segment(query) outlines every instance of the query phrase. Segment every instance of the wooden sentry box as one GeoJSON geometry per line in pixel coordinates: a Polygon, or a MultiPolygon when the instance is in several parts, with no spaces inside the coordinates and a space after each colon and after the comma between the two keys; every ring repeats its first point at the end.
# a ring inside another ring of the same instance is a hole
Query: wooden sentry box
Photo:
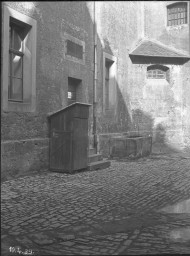
{"type": "Polygon", "coordinates": [[[48,115],[49,122],[50,126],[50,147],[49,164],[50,170],[54,171],[65,172],[71,172],[82,169],[87,168],[88,162],[88,126],[89,110],[90,104],[76,102],[62,109],[48,115]]]}

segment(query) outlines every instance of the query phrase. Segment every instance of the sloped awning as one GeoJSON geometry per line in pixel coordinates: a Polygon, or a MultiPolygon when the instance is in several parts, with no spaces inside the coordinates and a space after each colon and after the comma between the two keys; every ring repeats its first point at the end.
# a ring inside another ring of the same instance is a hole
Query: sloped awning
{"type": "Polygon", "coordinates": [[[183,53],[177,50],[167,46],[157,41],[154,41],[146,39],[140,42],[138,46],[129,53],[130,56],[137,56],[150,57],[169,58],[173,58],[190,59],[190,56],[183,53]]]}

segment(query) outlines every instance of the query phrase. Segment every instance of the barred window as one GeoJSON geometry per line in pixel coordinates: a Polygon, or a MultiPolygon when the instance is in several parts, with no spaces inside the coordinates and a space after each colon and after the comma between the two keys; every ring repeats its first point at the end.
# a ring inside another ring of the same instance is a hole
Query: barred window
{"type": "Polygon", "coordinates": [[[153,70],[149,70],[147,73],[147,78],[150,78],[153,79],[151,78],[156,79],[165,79],[166,77],[166,75],[164,71],[157,69],[153,70]]]}
{"type": "Polygon", "coordinates": [[[187,24],[187,3],[181,2],[183,3],[177,3],[170,5],[167,7],[168,17],[168,26],[172,26],[184,24],[187,24]]]}
{"type": "Polygon", "coordinates": [[[167,67],[158,65],[151,65],[153,66],[149,66],[147,69],[147,78],[150,79],[167,79],[167,73],[169,72],[167,72],[169,69],[167,67]]]}

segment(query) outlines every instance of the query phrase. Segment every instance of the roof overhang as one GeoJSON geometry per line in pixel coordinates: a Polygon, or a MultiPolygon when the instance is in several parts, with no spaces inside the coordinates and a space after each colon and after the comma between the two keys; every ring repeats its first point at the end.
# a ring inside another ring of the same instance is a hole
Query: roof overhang
{"type": "Polygon", "coordinates": [[[155,40],[144,39],[137,45],[135,49],[132,50],[129,54],[130,57],[134,58],[138,58],[153,59],[153,58],[167,60],[165,59],[170,59],[170,61],[175,60],[182,61],[180,62],[188,61],[190,58],[190,56],[178,50],[173,48],[174,47],[169,47],[155,40]]]}

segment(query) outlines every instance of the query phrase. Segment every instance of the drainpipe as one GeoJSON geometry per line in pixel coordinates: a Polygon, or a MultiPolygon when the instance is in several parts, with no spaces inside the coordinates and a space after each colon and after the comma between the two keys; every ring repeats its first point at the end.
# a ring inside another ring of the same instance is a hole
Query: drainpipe
{"type": "Polygon", "coordinates": [[[96,11],[95,0],[94,3],[94,23],[93,30],[94,40],[94,73],[93,90],[93,138],[95,153],[97,153],[97,135],[96,118],[96,102],[97,104],[96,96],[97,78],[97,40],[96,23],[96,11]]]}
{"type": "Polygon", "coordinates": [[[188,21],[189,25],[188,23],[189,27],[189,56],[190,54],[190,2],[188,0],[189,12],[186,12],[189,14],[188,21]]]}

